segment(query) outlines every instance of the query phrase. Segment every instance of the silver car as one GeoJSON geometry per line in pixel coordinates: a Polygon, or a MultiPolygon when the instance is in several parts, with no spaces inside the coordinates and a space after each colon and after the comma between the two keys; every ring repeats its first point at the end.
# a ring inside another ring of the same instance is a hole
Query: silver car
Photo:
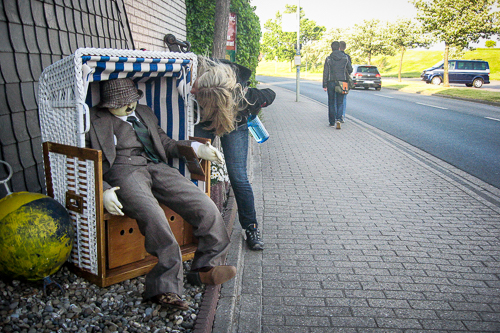
{"type": "Polygon", "coordinates": [[[368,65],[353,65],[353,71],[351,75],[354,83],[355,88],[359,87],[363,87],[365,89],[374,88],[377,90],[381,90],[381,76],[376,66],[368,65]]]}

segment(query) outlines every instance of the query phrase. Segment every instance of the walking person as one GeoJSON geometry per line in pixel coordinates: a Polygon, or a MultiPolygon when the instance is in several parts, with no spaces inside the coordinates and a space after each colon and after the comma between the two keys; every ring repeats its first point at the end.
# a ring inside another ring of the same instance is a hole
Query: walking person
{"type": "Polygon", "coordinates": [[[347,77],[352,71],[352,66],[347,55],[340,51],[340,44],[337,40],[331,43],[332,52],[325,60],[323,75],[323,89],[328,93],[328,115],[330,127],[336,127],[337,129],[341,129],[341,122],[346,95],[345,93],[342,93],[342,83],[347,83],[348,79],[347,77]]]}
{"type": "Polygon", "coordinates": [[[195,136],[214,139],[216,135],[220,138],[230,182],[237,202],[239,221],[245,233],[248,248],[255,251],[264,249],[264,243],[261,236],[256,216],[253,191],[247,175],[247,161],[249,133],[247,122],[247,118],[252,115],[256,116],[262,108],[271,104],[275,98],[275,92],[270,89],[249,88],[248,84],[251,74],[250,69],[226,60],[214,60],[204,57],[199,57],[198,76],[191,91],[195,96],[198,103],[201,108],[201,123],[195,127],[195,136]]]}
{"type": "MultiPolygon", "coordinates": [[[[346,42],[344,41],[340,41],[339,44],[339,50],[347,56],[350,64],[352,65],[352,61],[350,55],[349,56],[346,52],[345,54],[346,46],[346,42]]],[[[345,97],[344,99],[343,109],[341,121],[339,122],[344,123],[345,121],[345,116],[347,103],[347,99],[345,97]]]]}

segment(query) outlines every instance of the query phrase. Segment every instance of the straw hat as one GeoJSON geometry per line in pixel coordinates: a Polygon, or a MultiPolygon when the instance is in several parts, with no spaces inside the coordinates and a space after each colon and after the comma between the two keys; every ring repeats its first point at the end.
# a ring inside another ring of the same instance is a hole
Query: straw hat
{"type": "Polygon", "coordinates": [[[101,100],[98,106],[102,108],[120,108],[124,106],[133,102],[136,102],[143,97],[143,92],[135,87],[135,83],[131,79],[127,78],[117,79],[112,80],[102,81],[100,87],[100,96],[101,100]]]}

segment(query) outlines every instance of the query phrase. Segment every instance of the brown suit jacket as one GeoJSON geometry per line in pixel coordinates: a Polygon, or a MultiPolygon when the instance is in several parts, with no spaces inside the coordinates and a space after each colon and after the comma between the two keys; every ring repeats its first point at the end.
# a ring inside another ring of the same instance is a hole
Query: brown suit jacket
{"type": "MultiPolygon", "coordinates": [[[[115,116],[106,109],[98,108],[90,108],[90,129],[86,136],[86,147],[102,151],[103,155],[102,167],[103,169],[103,174],[106,174],[112,167],[116,158],[116,148],[114,140],[114,134],[113,121],[115,116]]],[[[162,161],[167,162],[169,158],[179,158],[178,145],[190,145],[192,141],[186,140],[177,141],[168,137],[158,124],[158,120],[152,110],[147,106],[138,104],[135,112],[148,129],[155,148],[162,161]]],[[[104,182],[104,190],[113,187],[104,182]]]]}

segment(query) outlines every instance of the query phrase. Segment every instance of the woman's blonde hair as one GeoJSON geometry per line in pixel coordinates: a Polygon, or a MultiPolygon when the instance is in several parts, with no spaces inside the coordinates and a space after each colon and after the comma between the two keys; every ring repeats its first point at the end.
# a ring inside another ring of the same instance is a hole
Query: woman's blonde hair
{"type": "Polygon", "coordinates": [[[199,57],[196,99],[201,109],[201,121],[208,121],[212,123],[204,129],[209,130],[213,130],[218,137],[231,132],[235,129],[236,123],[240,120],[236,113],[242,109],[241,102],[245,99],[242,86],[237,81],[236,74],[230,65],[218,62],[202,56],[199,57]]]}

